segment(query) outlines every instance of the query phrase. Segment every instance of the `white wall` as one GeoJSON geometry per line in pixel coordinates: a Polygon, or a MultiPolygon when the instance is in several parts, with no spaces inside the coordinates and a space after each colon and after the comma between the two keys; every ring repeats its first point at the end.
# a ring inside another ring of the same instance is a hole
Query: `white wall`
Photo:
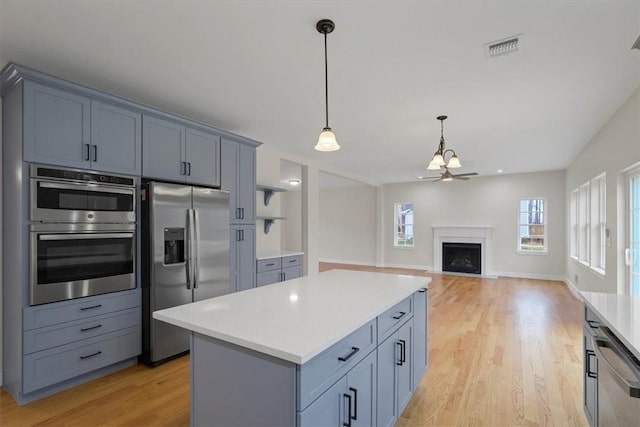
{"type": "MultiPolygon", "coordinates": [[[[280,157],[278,153],[264,146],[260,146],[257,150],[256,179],[258,184],[280,187],[280,157]]],[[[256,250],[258,254],[262,253],[277,252],[281,250],[281,221],[277,221],[272,225],[268,234],[264,234],[264,221],[258,220],[256,223],[256,250]]],[[[278,192],[272,197],[268,206],[264,206],[264,192],[256,191],[256,216],[283,216],[281,212],[281,196],[278,192]]]]}
{"type": "Polygon", "coordinates": [[[440,182],[434,183],[420,182],[385,185],[383,189],[384,223],[384,265],[431,269],[433,265],[433,255],[432,226],[493,226],[492,263],[491,269],[495,274],[520,277],[544,278],[560,280],[564,278],[565,230],[565,180],[564,171],[547,172],[479,177],[466,181],[440,182]],[[526,198],[546,198],[545,212],[547,216],[548,254],[517,254],[519,200],[526,198]],[[393,248],[393,215],[394,203],[415,203],[415,248],[393,248]]]}
{"type": "Polygon", "coordinates": [[[333,261],[356,264],[376,265],[376,230],[377,208],[376,187],[364,185],[341,188],[320,189],[320,260],[329,262],[333,261]]]}
{"type": "Polygon", "coordinates": [[[300,190],[289,191],[281,195],[281,213],[288,219],[281,224],[281,249],[287,251],[301,251],[302,245],[302,194],[300,190]]]}
{"type": "MultiPolygon", "coordinates": [[[[624,189],[626,185],[623,171],[640,161],[640,87],[632,95],[596,135],[581,153],[570,165],[566,173],[566,198],[568,206],[571,191],[600,174],[606,172],[607,227],[610,231],[610,245],[606,248],[605,276],[598,275],[589,268],[571,258],[567,249],[566,264],[567,280],[580,290],[616,293],[624,293],[624,285],[626,278],[626,270],[623,263],[626,231],[624,222],[625,198],[624,189]]],[[[570,216],[567,208],[566,225],[566,239],[570,242],[570,216]]]]}

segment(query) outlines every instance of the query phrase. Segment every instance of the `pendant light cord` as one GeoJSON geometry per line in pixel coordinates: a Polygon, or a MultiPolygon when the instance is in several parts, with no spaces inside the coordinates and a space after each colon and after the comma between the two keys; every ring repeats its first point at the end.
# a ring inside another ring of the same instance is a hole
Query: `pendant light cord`
{"type": "Polygon", "coordinates": [[[325,30],[324,35],[324,40],[325,68],[325,106],[326,128],[329,128],[328,119],[328,76],[327,53],[327,34],[325,30]]]}

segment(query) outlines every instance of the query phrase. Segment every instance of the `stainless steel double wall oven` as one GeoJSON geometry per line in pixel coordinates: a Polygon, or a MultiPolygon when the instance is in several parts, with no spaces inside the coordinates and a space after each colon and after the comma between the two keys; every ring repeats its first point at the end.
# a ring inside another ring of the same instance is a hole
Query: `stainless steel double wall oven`
{"type": "Polygon", "coordinates": [[[104,174],[88,171],[54,168],[43,166],[31,165],[30,173],[30,304],[34,305],[136,288],[135,238],[136,216],[136,178],[104,174]]]}

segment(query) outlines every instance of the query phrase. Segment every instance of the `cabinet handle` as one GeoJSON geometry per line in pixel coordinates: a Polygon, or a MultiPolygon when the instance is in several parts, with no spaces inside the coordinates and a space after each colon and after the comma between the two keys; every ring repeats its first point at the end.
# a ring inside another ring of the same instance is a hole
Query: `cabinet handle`
{"type": "Polygon", "coordinates": [[[405,316],[406,314],[406,312],[402,312],[402,310],[399,315],[397,315],[393,316],[393,319],[398,320],[405,316]]]}
{"type": "Polygon", "coordinates": [[[347,421],[343,423],[343,427],[351,427],[351,422],[352,418],[351,414],[352,398],[350,394],[344,393],[343,396],[347,400],[346,404],[348,409],[347,421]]]}
{"type": "Polygon", "coordinates": [[[355,422],[357,419],[357,406],[358,402],[357,393],[357,389],[350,387],[349,389],[354,395],[354,413],[352,418],[355,422]]]}
{"type": "Polygon", "coordinates": [[[98,325],[90,327],[85,328],[81,328],[80,331],[83,332],[84,332],[97,329],[102,327],[101,323],[100,325],[99,323],[98,325]]]}
{"type": "Polygon", "coordinates": [[[181,162],[181,167],[180,174],[182,175],[186,175],[186,162],[181,162]]]}
{"type": "Polygon", "coordinates": [[[400,355],[398,359],[397,361],[396,359],[396,364],[397,366],[401,366],[403,365],[402,354],[402,345],[400,341],[396,341],[395,345],[399,347],[400,355]]]}
{"type": "Polygon", "coordinates": [[[97,356],[103,353],[101,351],[97,351],[97,352],[84,356],[80,356],[80,359],[84,360],[90,358],[97,356]]]}
{"type": "Polygon", "coordinates": [[[236,211],[236,219],[241,219],[241,208],[237,208],[236,211]]]}
{"type": "Polygon", "coordinates": [[[244,230],[240,230],[241,234],[241,241],[244,241],[245,239],[245,237],[244,230]]]}
{"type": "Polygon", "coordinates": [[[289,263],[293,263],[298,261],[295,259],[291,259],[293,260],[289,260],[289,263]]]}
{"type": "Polygon", "coordinates": [[[90,159],[90,144],[84,144],[85,148],[85,154],[84,156],[86,161],[89,161],[90,159]]]}
{"type": "Polygon", "coordinates": [[[357,347],[351,347],[351,350],[347,355],[338,357],[338,360],[344,362],[348,361],[348,360],[356,354],[360,349],[357,347]]]}
{"type": "Polygon", "coordinates": [[[591,356],[596,356],[595,352],[591,350],[586,350],[586,361],[585,372],[588,377],[596,379],[597,378],[597,374],[591,370],[591,356]]]}
{"type": "Polygon", "coordinates": [[[273,266],[276,264],[272,263],[268,263],[268,264],[265,265],[267,266],[273,266]]]}
{"type": "Polygon", "coordinates": [[[244,208],[240,208],[241,212],[241,218],[239,219],[244,219],[244,208]]]}
{"type": "Polygon", "coordinates": [[[426,288],[422,288],[417,291],[420,293],[425,293],[427,289],[426,288]]]}
{"type": "Polygon", "coordinates": [[[282,272],[284,273],[281,273],[281,281],[285,281],[286,279],[286,273],[282,272]]]}
{"type": "Polygon", "coordinates": [[[591,320],[587,320],[587,322],[592,329],[598,329],[599,327],[599,322],[591,320]]]}
{"type": "Polygon", "coordinates": [[[401,360],[403,364],[406,362],[406,341],[404,340],[399,340],[401,344],[401,360]]]}
{"type": "Polygon", "coordinates": [[[186,163],[187,167],[187,173],[185,173],[189,176],[191,176],[191,162],[188,162],[186,163]]]}
{"type": "Polygon", "coordinates": [[[93,149],[93,160],[91,161],[96,162],[97,160],[97,145],[92,145],[93,149]]]}
{"type": "Polygon", "coordinates": [[[87,310],[94,309],[102,307],[102,304],[97,304],[97,305],[86,307],[81,307],[80,310],[83,311],[87,310]]]}

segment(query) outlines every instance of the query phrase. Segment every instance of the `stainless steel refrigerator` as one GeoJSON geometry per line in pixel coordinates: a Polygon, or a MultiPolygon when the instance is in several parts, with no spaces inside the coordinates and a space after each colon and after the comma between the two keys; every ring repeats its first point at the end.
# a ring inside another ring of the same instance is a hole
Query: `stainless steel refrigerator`
{"type": "Polygon", "coordinates": [[[142,282],[143,304],[143,350],[142,359],[146,364],[154,365],[189,351],[189,331],[152,319],[153,311],[215,297],[231,292],[229,274],[229,192],[219,190],[185,185],[148,181],[142,183],[142,282]]]}

